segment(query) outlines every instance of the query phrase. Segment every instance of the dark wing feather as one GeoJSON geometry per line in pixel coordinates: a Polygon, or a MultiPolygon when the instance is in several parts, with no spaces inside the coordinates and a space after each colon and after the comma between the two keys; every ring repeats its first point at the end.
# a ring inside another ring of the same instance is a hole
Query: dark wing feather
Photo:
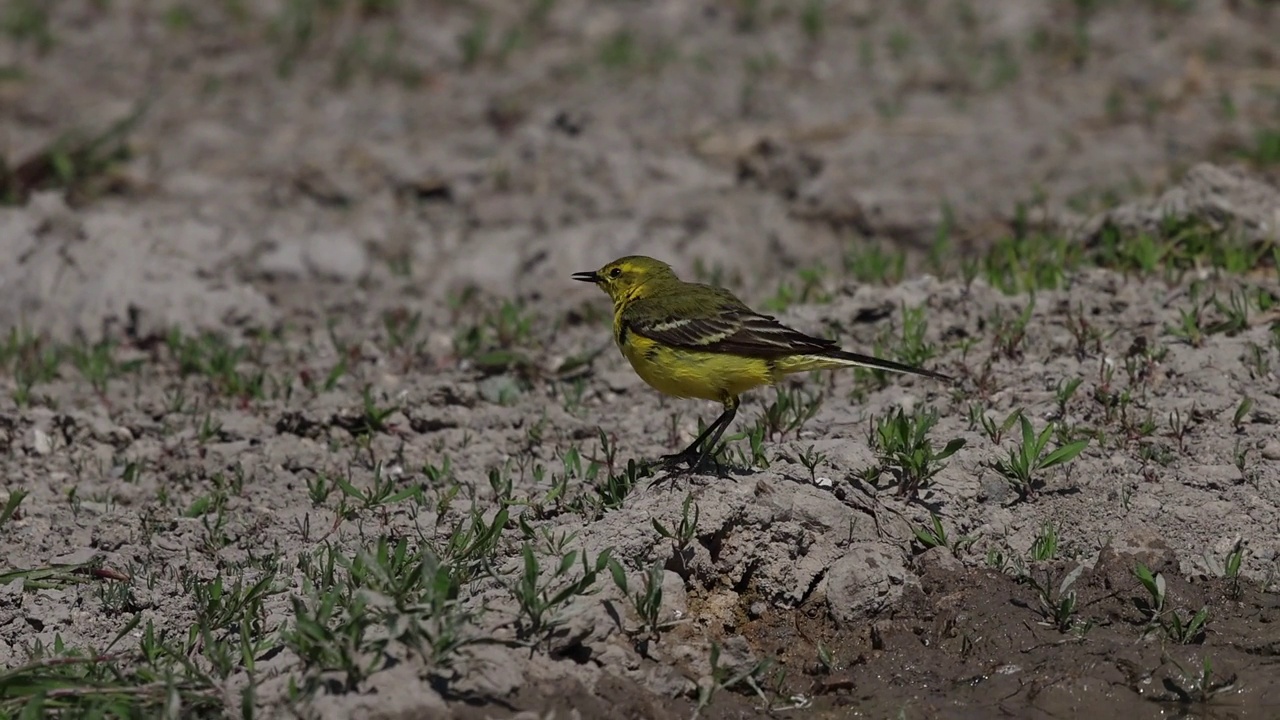
{"type": "Polygon", "coordinates": [[[637,300],[630,318],[624,318],[628,331],[668,346],[770,359],[799,354],[832,352],[839,349],[834,341],[813,337],[782,325],[775,318],[752,311],[727,293],[701,297],[702,302],[675,308],[668,312],[655,312],[646,299],[637,300]]]}

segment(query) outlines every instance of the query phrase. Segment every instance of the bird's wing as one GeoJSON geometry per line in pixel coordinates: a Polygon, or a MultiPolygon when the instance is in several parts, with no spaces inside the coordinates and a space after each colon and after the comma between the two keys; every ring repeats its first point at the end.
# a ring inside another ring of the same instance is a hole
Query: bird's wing
{"type": "Polygon", "coordinates": [[[775,318],[754,312],[728,293],[719,289],[707,288],[718,292],[697,293],[678,302],[654,302],[654,298],[645,298],[635,301],[631,312],[623,318],[626,329],[664,345],[690,349],[771,359],[798,354],[830,352],[839,348],[833,341],[807,335],[779,323],[775,318]]]}

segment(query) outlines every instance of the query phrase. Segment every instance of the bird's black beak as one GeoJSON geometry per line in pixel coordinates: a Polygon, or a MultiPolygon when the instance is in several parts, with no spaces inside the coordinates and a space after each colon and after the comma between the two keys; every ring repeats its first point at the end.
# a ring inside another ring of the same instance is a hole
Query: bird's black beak
{"type": "Polygon", "coordinates": [[[595,271],[590,271],[586,272],[582,272],[574,273],[571,277],[576,280],[586,282],[599,283],[601,279],[600,275],[595,271]]]}

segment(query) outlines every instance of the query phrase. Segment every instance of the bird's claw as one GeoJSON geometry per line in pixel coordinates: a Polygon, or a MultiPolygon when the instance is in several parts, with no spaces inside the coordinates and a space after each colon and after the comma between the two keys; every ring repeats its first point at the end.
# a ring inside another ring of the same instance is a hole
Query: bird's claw
{"type": "Polygon", "coordinates": [[[661,456],[654,465],[665,470],[673,476],[712,470],[718,474],[722,471],[719,463],[712,457],[703,455],[698,448],[691,448],[679,453],[661,456]]]}
{"type": "Polygon", "coordinates": [[[690,470],[697,463],[698,457],[697,453],[682,452],[680,453],[664,455],[659,458],[659,464],[666,469],[672,469],[684,464],[690,470]]]}

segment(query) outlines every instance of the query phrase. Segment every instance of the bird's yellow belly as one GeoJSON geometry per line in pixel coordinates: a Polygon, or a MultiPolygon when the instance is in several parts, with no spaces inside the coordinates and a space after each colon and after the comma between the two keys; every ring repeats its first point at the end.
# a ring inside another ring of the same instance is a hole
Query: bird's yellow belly
{"type": "Polygon", "coordinates": [[[753,388],[776,382],[778,375],[776,368],[766,360],[658,346],[646,338],[632,335],[620,349],[639,376],[648,384],[659,391],[672,396],[720,401],[737,396],[753,388]]]}

